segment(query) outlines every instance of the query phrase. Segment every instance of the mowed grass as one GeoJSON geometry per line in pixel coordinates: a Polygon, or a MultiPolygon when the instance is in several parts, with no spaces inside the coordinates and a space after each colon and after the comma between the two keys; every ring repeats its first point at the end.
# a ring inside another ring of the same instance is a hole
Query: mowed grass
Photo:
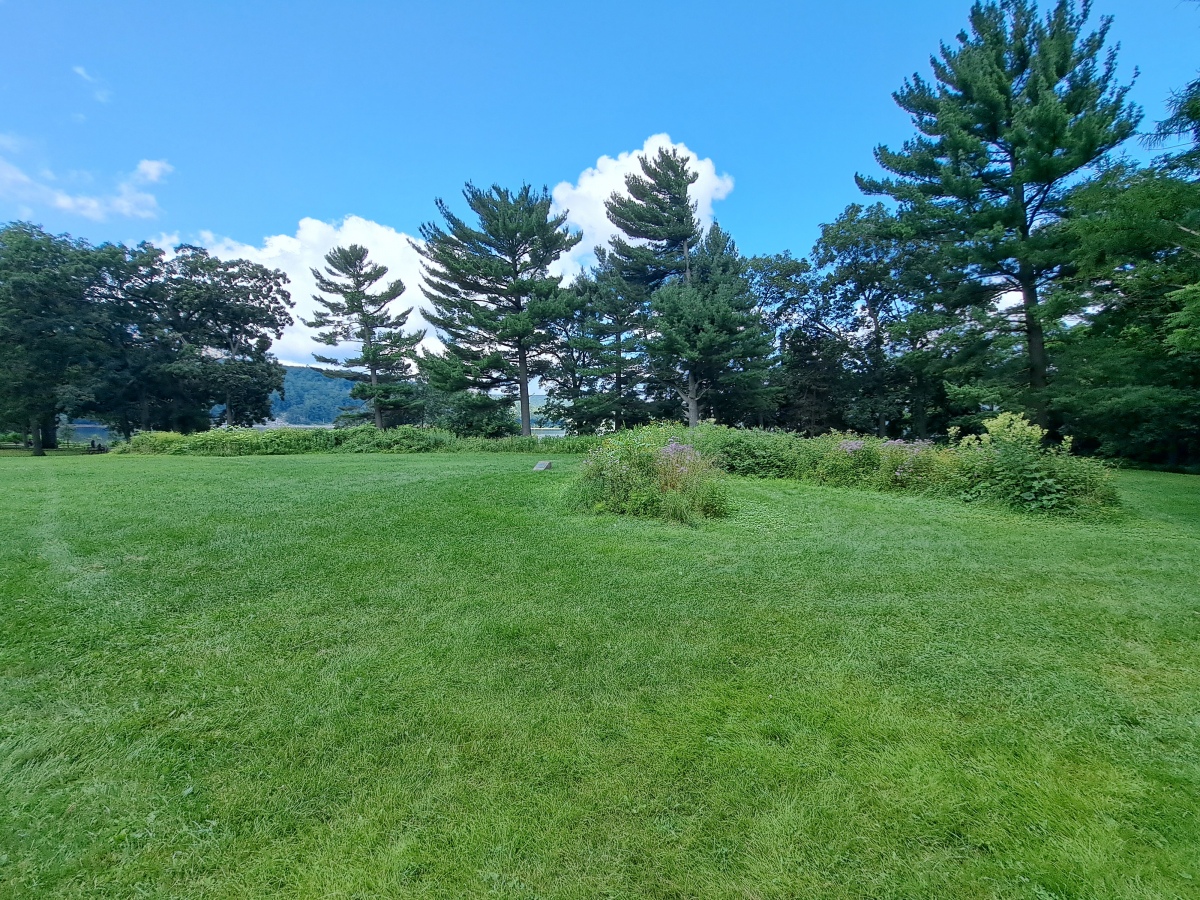
{"type": "Polygon", "coordinates": [[[1100,522],[1045,519],[915,498],[735,478],[733,518],[697,528],[571,514],[559,499],[577,459],[535,475],[526,455],[194,458],[101,457],[0,459],[0,897],[877,897],[1177,898],[1200,894],[1200,478],[1123,472],[1124,511],[1100,522]]]}

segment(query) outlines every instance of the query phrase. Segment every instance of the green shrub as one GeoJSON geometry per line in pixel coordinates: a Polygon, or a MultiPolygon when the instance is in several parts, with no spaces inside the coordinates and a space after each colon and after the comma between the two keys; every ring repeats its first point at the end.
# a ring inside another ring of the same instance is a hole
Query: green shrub
{"type": "Polygon", "coordinates": [[[173,432],[143,432],[133,435],[125,447],[130,452],[148,454],[165,454],[174,452],[176,447],[182,446],[189,436],[173,432]]]}
{"type": "Polygon", "coordinates": [[[334,452],[351,453],[410,453],[445,452],[456,448],[459,440],[451,433],[445,430],[404,425],[380,431],[370,424],[346,429],[335,429],[330,432],[337,442],[334,452]]]}
{"type": "Polygon", "coordinates": [[[713,458],[715,463],[727,472],[741,475],[772,478],[799,478],[803,461],[802,440],[793,434],[705,425],[698,427],[689,436],[697,449],[713,458]]]}
{"type": "Polygon", "coordinates": [[[813,439],[821,451],[811,472],[811,477],[819,483],[842,487],[865,486],[876,486],[883,456],[879,451],[880,440],[841,434],[832,434],[813,439]]]}
{"type": "Polygon", "coordinates": [[[581,476],[575,487],[575,499],[578,504],[593,511],[661,518],[692,525],[700,518],[725,516],[728,512],[728,495],[721,473],[712,460],[692,446],[664,436],[671,430],[660,426],[620,432],[605,438],[586,456],[581,476]]]}
{"type": "Polygon", "coordinates": [[[1069,511],[1115,504],[1117,499],[1110,471],[1101,461],[1071,455],[1070,439],[1057,446],[1045,446],[1046,431],[1018,415],[1006,413],[984,422],[985,435],[965,437],[956,444],[955,451],[960,463],[960,494],[966,501],[989,501],[1028,511],[1069,511]]]}
{"type": "Polygon", "coordinates": [[[985,422],[986,433],[940,445],[838,433],[808,439],[791,434],[706,425],[690,430],[678,425],[653,425],[608,436],[461,438],[441,429],[406,426],[380,431],[369,425],[338,429],[220,429],[188,435],[152,431],[134,435],[124,452],[228,456],[332,452],[347,453],[490,452],[536,454],[588,453],[583,476],[576,488],[577,500],[590,508],[683,521],[722,513],[727,505],[725,484],[717,476],[718,470],[740,475],[797,479],[835,486],[958,497],[969,502],[989,502],[1029,511],[1073,512],[1117,503],[1110,470],[1103,462],[1072,455],[1069,440],[1058,446],[1046,446],[1046,432],[1017,415],[1003,414],[985,422]]]}
{"type": "Polygon", "coordinates": [[[936,495],[952,495],[959,481],[961,466],[959,458],[952,447],[934,445],[929,442],[919,441],[909,442],[892,440],[882,442],[879,446],[880,460],[879,468],[872,485],[876,489],[884,491],[897,491],[936,495]]]}

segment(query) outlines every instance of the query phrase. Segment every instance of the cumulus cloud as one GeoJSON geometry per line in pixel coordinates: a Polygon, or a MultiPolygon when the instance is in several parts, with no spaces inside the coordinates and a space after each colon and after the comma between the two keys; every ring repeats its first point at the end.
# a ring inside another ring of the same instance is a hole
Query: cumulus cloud
{"type": "MultiPolygon", "coordinates": [[[[36,179],[5,158],[0,157],[0,199],[16,203],[23,210],[50,208],[96,221],[103,221],[112,216],[147,219],[157,217],[159,206],[155,195],[145,190],[143,185],[160,182],[173,168],[164,160],[142,160],[133,172],[119,181],[114,191],[107,194],[72,193],[51,183],[57,180],[51,171],[43,169],[36,179]]],[[[74,181],[89,180],[80,173],[75,173],[74,181]]]]}
{"type": "Polygon", "coordinates": [[[625,177],[632,173],[641,174],[640,157],[657,155],[660,148],[673,149],[686,158],[699,177],[689,190],[689,196],[697,205],[697,215],[706,229],[714,220],[713,203],[728,196],[734,186],[733,178],[727,174],[719,174],[711,158],[701,158],[681,142],[673,142],[668,134],[663,133],[650,136],[639,150],[619,153],[616,158],[606,155],[600,157],[594,166],[584,170],[574,183],[564,181],[555,186],[552,192],[555,210],[569,210],[568,222],[583,232],[583,240],[560,262],[559,273],[570,277],[594,261],[593,248],[598,245],[606,245],[617,232],[607,217],[604,204],[614,192],[625,193],[625,177]]]}
{"type": "MultiPolygon", "coordinates": [[[[349,216],[339,222],[326,222],[310,218],[301,219],[295,234],[268,236],[257,246],[202,232],[199,243],[221,258],[243,258],[284,271],[289,277],[296,322],[275,345],[274,350],[283,363],[311,365],[313,351],[332,356],[329,348],[313,342],[311,330],[299,323],[302,318],[310,318],[316,308],[311,268],[323,266],[323,256],[335,246],[356,243],[369,248],[373,260],[389,267],[388,279],[401,278],[407,288],[396,308],[415,307],[408,328],[428,327],[422,311],[429,306],[420,289],[422,281],[420,258],[410,242],[411,236],[390,227],[356,216],[349,216]]],[[[688,158],[700,176],[689,192],[704,227],[712,224],[714,203],[726,197],[733,189],[733,177],[718,172],[711,158],[700,158],[684,144],[673,142],[667,134],[656,134],[647,139],[640,149],[599,158],[594,166],[584,170],[575,182],[561,182],[552,191],[555,210],[569,210],[568,224],[584,233],[579,245],[559,262],[556,273],[571,277],[593,260],[593,247],[606,244],[616,232],[605,214],[604,203],[614,191],[625,192],[625,175],[640,171],[639,156],[656,154],[660,147],[673,148],[688,158]]],[[[432,350],[441,347],[431,327],[423,344],[432,350]]],[[[177,235],[162,235],[155,242],[164,247],[177,242],[177,235]]]]}
{"type": "MultiPolygon", "coordinates": [[[[313,340],[311,331],[299,321],[311,317],[318,307],[313,297],[316,291],[311,268],[324,268],[324,255],[336,246],[361,245],[367,247],[374,261],[389,268],[386,280],[402,279],[407,289],[393,306],[393,313],[412,305],[414,310],[408,321],[407,330],[428,327],[422,315],[422,304],[427,304],[420,290],[421,279],[420,258],[409,242],[409,236],[390,227],[356,216],[349,216],[340,222],[332,223],[310,218],[302,218],[294,235],[276,235],[268,237],[259,245],[242,243],[205,232],[201,234],[200,243],[220,258],[242,258],[284,271],[291,281],[289,289],[295,302],[293,317],[296,321],[275,344],[273,350],[280,360],[288,364],[312,365],[314,352],[335,356],[339,354],[313,340]]],[[[430,327],[425,343],[431,350],[440,347],[430,327]]]]}

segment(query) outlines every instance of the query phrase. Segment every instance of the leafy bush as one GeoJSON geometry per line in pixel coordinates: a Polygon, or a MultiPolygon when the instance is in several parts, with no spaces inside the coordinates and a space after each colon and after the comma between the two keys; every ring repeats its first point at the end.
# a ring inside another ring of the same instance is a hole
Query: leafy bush
{"type": "Polygon", "coordinates": [[[1067,511],[1115,504],[1117,499],[1108,467],[1096,460],[1071,455],[1070,438],[1058,446],[1045,446],[1046,431],[1017,415],[1006,413],[984,422],[985,435],[964,437],[954,448],[960,463],[961,496],[968,501],[992,501],[1031,511],[1067,511]]]}
{"type": "Polygon", "coordinates": [[[733,474],[774,478],[798,478],[804,462],[802,442],[793,435],[787,433],[740,429],[706,425],[697,428],[688,436],[700,451],[711,456],[722,469],[733,474]]]}
{"type": "Polygon", "coordinates": [[[372,425],[343,429],[336,429],[331,432],[338,442],[334,452],[353,453],[411,453],[444,452],[455,448],[458,442],[454,435],[444,430],[404,425],[384,430],[378,430],[372,425]]]}
{"type": "Polygon", "coordinates": [[[728,495],[721,473],[712,460],[694,447],[664,435],[668,430],[660,426],[616,433],[606,438],[586,456],[581,477],[576,486],[575,502],[593,511],[662,518],[692,525],[700,518],[725,516],[728,512],[728,495]]]}
{"type": "Polygon", "coordinates": [[[0,432],[0,443],[23,443],[23,435],[18,432],[0,432]]]}

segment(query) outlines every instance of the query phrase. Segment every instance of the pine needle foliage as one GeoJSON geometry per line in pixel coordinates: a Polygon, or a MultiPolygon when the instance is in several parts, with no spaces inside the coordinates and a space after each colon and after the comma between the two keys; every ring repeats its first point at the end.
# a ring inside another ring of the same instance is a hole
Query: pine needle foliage
{"type": "MultiPolygon", "coordinates": [[[[561,277],[549,274],[550,266],[582,239],[566,227],[567,211],[551,213],[552,200],[547,189],[536,190],[527,184],[514,191],[495,185],[485,190],[468,183],[463,193],[477,224],[469,224],[440,199],[436,203],[443,222],[421,225],[422,242],[413,244],[424,260],[425,282],[422,289],[434,308],[428,319],[441,332],[446,346],[446,376],[464,377],[468,387],[482,391],[518,392],[522,434],[531,434],[529,380],[544,371],[550,335],[547,325],[557,314],[561,277]]],[[[436,360],[428,364],[433,382],[438,383],[440,368],[436,360]]]]}
{"type": "Polygon", "coordinates": [[[315,268],[311,270],[320,293],[313,298],[321,307],[305,325],[320,330],[314,339],[330,347],[348,343],[359,347],[358,354],[345,360],[314,354],[316,361],[335,368],[323,371],[327,376],[348,379],[355,382],[351,398],[364,400],[377,428],[384,429],[386,413],[405,409],[413,403],[412,375],[415,349],[425,335],[425,330],[408,333],[404,331],[412,307],[393,315],[387,308],[407,290],[400,278],[386,283],[376,292],[370,290],[388,274],[388,268],[370,261],[368,248],[353,244],[348,247],[336,247],[325,256],[325,272],[315,268]]]}
{"type": "Polygon", "coordinates": [[[651,292],[675,275],[690,281],[691,271],[690,256],[701,240],[701,226],[696,214],[696,204],[689,199],[688,189],[699,178],[676,149],[660,148],[656,157],[640,157],[641,175],[632,173],[625,179],[626,195],[615,191],[606,203],[608,219],[622,232],[611,240],[612,255],[621,276],[651,292]]]}
{"type": "Polygon", "coordinates": [[[1130,87],[1117,81],[1115,48],[1104,49],[1112,19],[1104,17],[1095,31],[1087,32],[1091,1],[1058,0],[1043,18],[1031,0],[1003,0],[973,4],[969,27],[931,59],[932,82],[915,73],[893,96],[918,131],[898,152],[880,145],[874,155],[890,178],[857,177],[865,193],[895,197],[922,231],[945,241],[947,260],[991,287],[986,306],[1007,291],[1019,292],[1022,300],[1018,316],[1027,358],[1027,385],[1036,394],[1046,388],[1049,371],[1041,294],[1059,275],[1065,260],[1054,227],[1063,217],[1069,191],[1135,131],[1141,112],[1126,98],[1130,87]]]}

